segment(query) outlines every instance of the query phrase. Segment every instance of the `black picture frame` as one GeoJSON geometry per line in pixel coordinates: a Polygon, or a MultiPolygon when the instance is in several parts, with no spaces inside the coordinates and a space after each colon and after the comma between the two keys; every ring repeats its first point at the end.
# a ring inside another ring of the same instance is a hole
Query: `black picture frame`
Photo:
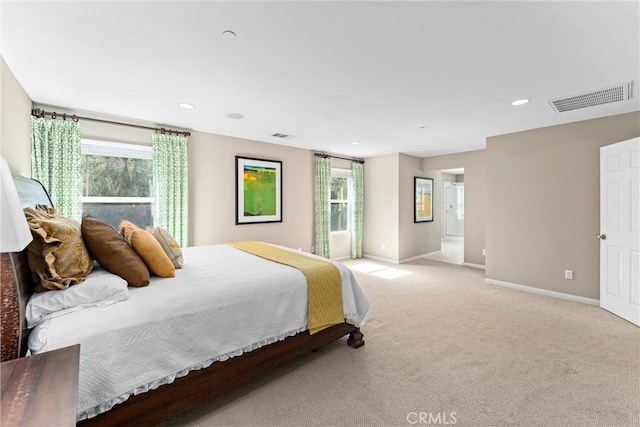
{"type": "Polygon", "coordinates": [[[235,171],[236,195],[236,225],[263,223],[283,222],[282,207],[282,190],[283,178],[282,161],[240,156],[236,156],[235,171]]]}
{"type": "Polygon", "coordinates": [[[433,179],[421,177],[414,177],[414,223],[431,222],[434,220],[433,211],[433,179]]]}

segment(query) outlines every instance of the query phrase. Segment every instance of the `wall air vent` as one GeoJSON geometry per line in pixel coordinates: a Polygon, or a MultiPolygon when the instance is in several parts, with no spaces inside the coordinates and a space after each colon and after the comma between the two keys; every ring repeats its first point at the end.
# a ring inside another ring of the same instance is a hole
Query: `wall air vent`
{"type": "Polygon", "coordinates": [[[631,99],[633,94],[633,81],[626,83],[567,97],[559,98],[547,101],[550,107],[557,113],[617,102],[624,101],[631,99]]]}
{"type": "Polygon", "coordinates": [[[292,137],[294,136],[281,133],[275,133],[270,136],[275,137],[281,139],[289,139],[294,138],[292,137]]]}

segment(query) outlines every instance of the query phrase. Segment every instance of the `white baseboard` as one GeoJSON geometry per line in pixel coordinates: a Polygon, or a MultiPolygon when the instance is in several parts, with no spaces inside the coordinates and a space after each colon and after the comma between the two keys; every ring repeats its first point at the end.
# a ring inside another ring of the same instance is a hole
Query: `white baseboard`
{"type": "Polygon", "coordinates": [[[463,264],[462,265],[473,268],[484,270],[486,270],[486,266],[485,265],[463,262],[463,264]]]}
{"type": "Polygon", "coordinates": [[[419,259],[424,259],[425,256],[436,254],[440,252],[441,251],[437,251],[428,254],[424,254],[417,256],[412,257],[404,259],[399,261],[399,265],[400,264],[408,262],[419,259]]]}
{"type": "Polygon", "coordinates": [[[566,300],[576,302],[592,305],[599,306],[600,300],[555,291],[544,289],[497,280],[495,279],[485,278],[485,283],[489,284],[537,294],[566,300]]]}
{"type": "Polygon", "coordinates": [[[342,256],[340,257],[332,258],[333,261],[340,261],[348,259],[351,259],[351,256],[342,256]]]}
{"type": "Polygon", "coordinates": [[[424,254],[404,259],[400,260],[395,260],[376,256],[365,254],[363,254],[363,257],[366,258],[379,261],[393,264],[397,265],[409,262],[415,260],[419,259],[423,259],[427,256],[439,253],[441,251],[438,251],[427,254],[424,254]]]}
{"type": "Polygon", "coordinates": [[[397,260],[389,259],[381,257],[365,254],[363,254],[363,258],[365,258],[387,263],[396,264],[396,265],[400,263],[397,260]]]}

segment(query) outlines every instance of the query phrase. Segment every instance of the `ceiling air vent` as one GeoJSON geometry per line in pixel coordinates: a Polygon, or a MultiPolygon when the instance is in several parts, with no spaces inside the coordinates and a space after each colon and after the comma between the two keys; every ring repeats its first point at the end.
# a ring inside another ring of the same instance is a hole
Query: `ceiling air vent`
{"type": "Polygon", "coordinates": [[[628,100],[632,98],[633,90],[633,81],[626,83],[589,92],[547,101],[550,107],[557,113],[590,107],[600,105],[628,100]]]}
{"type": "Polygon", "coordinates": [[[275,137],[281,139],[289,139],[293,138],[293,136],[281,133],[275,133],[270,136],[275,137]]]}

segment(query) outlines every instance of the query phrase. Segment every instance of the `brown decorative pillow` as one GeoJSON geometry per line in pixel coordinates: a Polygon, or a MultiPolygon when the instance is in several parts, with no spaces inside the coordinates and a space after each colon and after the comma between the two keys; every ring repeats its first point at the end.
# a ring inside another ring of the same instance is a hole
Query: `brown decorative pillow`
{"type": "Polygon", "coordinates": [[[85,216],[82,220],[81,228],[84,241],[90,253],[98,262],[102,267],[126,280],[130,286],[139,287],[148,286],[150,279],[149,272],[144,262],[116,230],[107,223],[90,216],[85,216]]]}
{"type": "Polygon", "coordinates": [[[166,230],[160,227],[148,227],[145,229],[155,237],[162,247],[164,251],[168,256],[176,269],[181,269],[183,265],[183,255],[179,244],[166,230]]]}
{"type": "Polygon", "coordinates": [[[121,220],[120,225],[121,233],[129,244],[143,260],[151,273],[161,277],[175,277],[175,267],[165,252],[160,244],[152,234],[144,230],[139,228],[134,224],[126,220],[121,220]]]}
{"type": "Polygon", "coordinates": [[[34,209],[25,207],[24,211],[34,240],[28,245],[28,261],[36,288],[36,292],[42,292],[50,290],[63,290],[82,282],[93,269],[93,262],[83,242],[80,224],[71,218],[57,216],[55,208],[39,205],[34,209]]]}

